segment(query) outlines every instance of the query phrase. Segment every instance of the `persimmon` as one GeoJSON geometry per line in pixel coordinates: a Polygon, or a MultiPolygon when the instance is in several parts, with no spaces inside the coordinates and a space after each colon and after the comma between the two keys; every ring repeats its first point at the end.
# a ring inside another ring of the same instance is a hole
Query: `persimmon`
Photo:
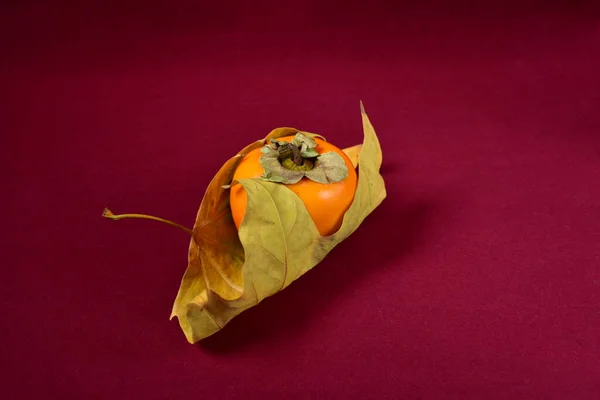
{"type": "MultiPolygon", "coordinates": [[[[358,180],[357,174],[351,161],[342,150],[330,143],[316,136],[307,136],[299,132],[296,136],[288,136],[279,138],[270,145],[255,149],[243,156],[234,173],[233,181],[249,178],[261,178],[284,184],[301,199],[321,235],[326,236],[333,234],[341,227],[344,215],[353,202],[358,180]]],[[[239,229],[246,213],[247,195],[242,185],[235,184],[230,187],[230,205],[235,225],[239,229]]]]}

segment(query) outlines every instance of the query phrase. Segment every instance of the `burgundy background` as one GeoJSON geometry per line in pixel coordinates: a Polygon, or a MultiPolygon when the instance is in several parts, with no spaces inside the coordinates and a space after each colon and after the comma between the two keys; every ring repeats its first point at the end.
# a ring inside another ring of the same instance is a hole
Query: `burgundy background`
{"type": "Polygon", "coordinates": [[[364,398],[596,399],[600,397],[600,21],[593,2],[427,2],[331,1],[293,2],[117,2],[8,2],[0,10],[1,69],[0,116],[2,174],[1,307],[1,391],[5,398],[149,399],[264,398],[364,398]],[[175,229],[148,221],[107,221],[99,215],[106,204],[116,212],[141,212],[162,216],[190,226],[209,180],[228,156],[278,126],[291,126],[318,132],[342,147],[363,141],[358,100],[363,100],[383,146],[388,198],[347,242],[292,286],[233,320],[224,330],[196,346],[187,343],[177,323],[167,319],[186,265],[188,237],[175,229]]]}

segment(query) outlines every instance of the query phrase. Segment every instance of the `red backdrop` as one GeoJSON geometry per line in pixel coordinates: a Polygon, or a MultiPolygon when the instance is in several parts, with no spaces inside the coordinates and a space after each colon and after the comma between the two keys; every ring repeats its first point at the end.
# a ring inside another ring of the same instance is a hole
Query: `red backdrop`
{"type": "Polygon", "coordinates": [[[340,2],[330,1],[294,2],[80,2],[8,2],[0,7],[0,111],[2,195],[1,362],[4,398],[149,399],[237,398],[368,398],[595,399],[600,397],[600,22],[591,2],[485,2],[485,6],[459,2],[340,2]],[[342,147],[363,141],[358,102],[362,99],[381,140],[388,197],[351,238],[292,286],[233,320],[224,330],[198,345],[188,345],[176,321],[167,320],[187,261],[188,236],[172,228],[147,221],[107,221],[99,215],[106,204],[116,212],[144,212],[192,225],[205,188],[223,161],[244,145],[283,125],[320,133],[342,147]]]}

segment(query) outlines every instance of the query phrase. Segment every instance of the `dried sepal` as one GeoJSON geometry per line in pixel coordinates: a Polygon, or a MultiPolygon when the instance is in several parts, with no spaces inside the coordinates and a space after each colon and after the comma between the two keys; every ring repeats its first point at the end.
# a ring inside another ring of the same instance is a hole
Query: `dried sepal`
{"type": "Polygon", "coordinates": [[[280,141],[271,139],[269,144],[265,145],[261,150],[260,165],[265,170],[261,178],[264,180],[277,183],[292,184],[296,183],[304,177],[319,183],[327,184],[341,181],[348,176],[348,169],[342,157],[334,152],[319,153],[318,145],[313,136],[317,135],[298,132],[290,142],[280,141]]]}

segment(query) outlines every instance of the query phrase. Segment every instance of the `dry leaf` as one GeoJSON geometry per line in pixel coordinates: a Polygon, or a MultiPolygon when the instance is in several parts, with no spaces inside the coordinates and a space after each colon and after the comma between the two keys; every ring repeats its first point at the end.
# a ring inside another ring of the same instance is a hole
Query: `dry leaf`
{"type": "Polygon", "coordinates": [[[312,264],[314,258],[313,249],[318,242],[319,232],[299,197],[283,185],[258,179],[242,179],[239,183],[244,186],[248,196],[246,215],[239,229],[239,235],[246,254],[246,261],[244,267],[251,271],[252,281],[258,302],[282,289],[299,276],[299,271],[307,265],[312,264]]]}
{"type": "MultiPolygon", "coordinates": [[[[386,196],[384,181],[379,172],[382,160],[380,145],[374,130],[361,104],[364,135],[364,144],[344,150],[358,167],[359,177],[354,201],[344,217],[342,226],[335,234],[325,237],[320,236],[302,201],[284,185],[263,180],[259,178],[239,180],[249,196],[245,219],[237,232],[231,218],[228,201],[229,194],[222,186],[228,184],[240,157],[230,159],[221,169],[209,186],[200,208],[194,229],[194,237],[190,243],[189,263],[173,308],[172,317],[176,316],[188,341],[193,343],[215,333],[237,315],[286,287],[317,264],[338,244],[348,237],[383,200],[386,196]]],[[[263,145],[271,139],[298,133],[294,128],[278,128],[270,133],[265,139],[249,145],[241,154],[263,145]]]]}
{"type": "Polygon", "coordinates": [[[244,281],[242,267],[244,263],[244,250],[239,240],[238,233],[233,222],[229,205],[229,192],[222,186],[229,184],[242,155],[262,146],[270,140],[295,134],[299,130],[287,127],[274,129],[263,140],[259,140],[247,146],[226,162],[209,184],[197,215],[193,230],[193,236],[190,242],[188,258],[188,266],[184,275],[172,310],[171,317],[177,316],[184,332],[189,341],[194,330],[213,333],[220,328],[216,317],[211,316],[209,304],[214,305],[215,301],[208,302],[209,293],[213,293],[223,300],[242,299],[244,292],[244,281]]]}
{"type": "Polygon", "coordinates": [[[343,149],[343,151],[349,158],[355,168],[358,166],[358,156],[362,148],[362,144],[358,144],[358,145],[343,149]]]}

